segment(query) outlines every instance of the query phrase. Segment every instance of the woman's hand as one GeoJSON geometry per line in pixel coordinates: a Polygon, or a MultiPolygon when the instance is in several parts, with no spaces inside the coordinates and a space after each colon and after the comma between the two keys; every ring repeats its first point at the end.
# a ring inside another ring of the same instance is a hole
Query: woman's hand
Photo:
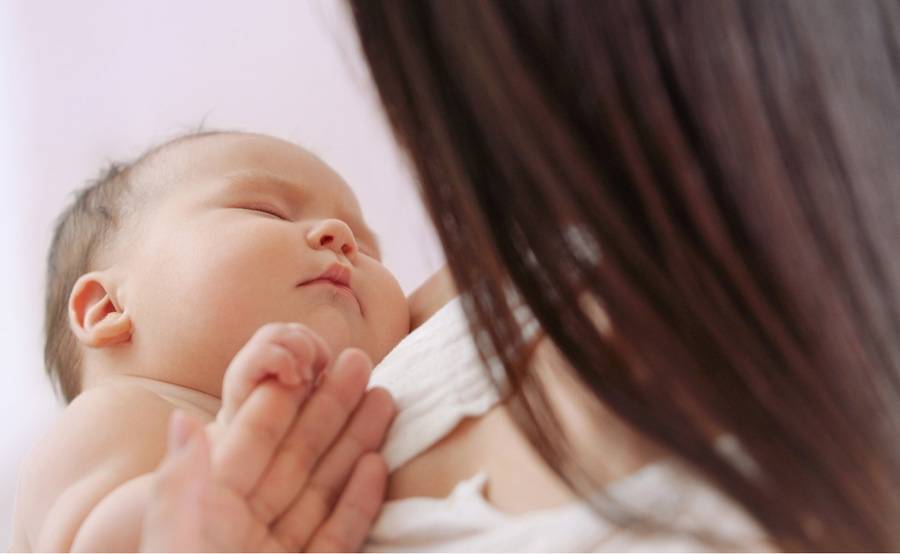
{"type": "Polygon", "coordinates": [[[367,356],[355,348],[343,352],[308,399],[271,380],[256,387],[236,412],[231,423],[217,432],[212,445],[201,424],[179,413],[171,421],[168,453],[157,472],[155,489],[144,519],[142,550],[149,551],[353,551],[360,550],[382,504],[387,476],[386,466],[377,451],[396,409],[385,390],[365,391],[372,365],[367,356]]]}

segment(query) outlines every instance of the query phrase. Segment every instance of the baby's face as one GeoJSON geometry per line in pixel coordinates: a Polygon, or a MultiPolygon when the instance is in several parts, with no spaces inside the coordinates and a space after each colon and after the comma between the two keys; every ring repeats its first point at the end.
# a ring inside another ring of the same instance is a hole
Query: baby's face
{"type": "Polygon", "coordinates": [[[230,360],[259,327],[268,322],[301,322],[319,333],[336,353],[350,345],[364,349],[376,364],[409,331],[409,314],[404,294],[392,274],[382,265],[375,237],[365,223],[353,192],[333,170],[308,152],[292,144],[261,135],[227,134],[192,139],[164,150],[140,175],[137,186],[153,188],[130,242],[133,246],[120,252],[127,277],[120,290],[121,300],[134,322],[132,344],[145,373],[218,395],[223,372],[230,360]],[[330,271],[333,280],[347,279],[347,288],[325,281],[309,282],[330,271]]]}

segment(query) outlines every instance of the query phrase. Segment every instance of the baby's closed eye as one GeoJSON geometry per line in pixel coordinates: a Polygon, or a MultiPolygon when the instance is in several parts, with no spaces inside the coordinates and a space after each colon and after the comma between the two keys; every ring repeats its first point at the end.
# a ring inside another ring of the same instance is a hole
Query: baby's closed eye
{"type": "Polygon", "coordinates": [[[248,205],[235,206],[236,208],[261,214],[267,216],[273,217],[287,221],[291,219],[285,215],[283,211],[273,206],[266,204],[252,204],[248,205]]]}

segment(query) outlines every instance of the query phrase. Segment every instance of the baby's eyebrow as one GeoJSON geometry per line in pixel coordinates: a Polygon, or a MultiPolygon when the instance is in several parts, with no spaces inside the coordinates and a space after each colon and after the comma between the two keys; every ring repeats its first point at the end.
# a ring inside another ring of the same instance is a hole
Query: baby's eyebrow
{"type": "Polygon", "coordinates": [[[224,177],[226,188],[231,189],[240,189],[246,187],[253,187],[270,190],[277,193],[290,195],[294,200],[302,201],[307,194],[305,190],[297,184],[267,172],[255,171],[239,171],[241,172],[230,173],[224,177]]]}

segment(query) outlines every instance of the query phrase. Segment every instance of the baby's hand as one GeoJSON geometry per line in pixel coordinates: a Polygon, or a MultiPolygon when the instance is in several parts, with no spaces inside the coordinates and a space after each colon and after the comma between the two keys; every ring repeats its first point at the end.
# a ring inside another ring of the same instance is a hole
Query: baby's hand
{"type": "Polygon", "coordinates": [[[329,350],[325,342],[318,334],[300,323],[271,323],[261,327],[235,357],[226,371],[223,384],[222,405],[216,420],[217,427],[229,424],[252,391],[264,381],[274,380],[299,395],[307,395],[317,378],[331,362],[329,350]]]}

